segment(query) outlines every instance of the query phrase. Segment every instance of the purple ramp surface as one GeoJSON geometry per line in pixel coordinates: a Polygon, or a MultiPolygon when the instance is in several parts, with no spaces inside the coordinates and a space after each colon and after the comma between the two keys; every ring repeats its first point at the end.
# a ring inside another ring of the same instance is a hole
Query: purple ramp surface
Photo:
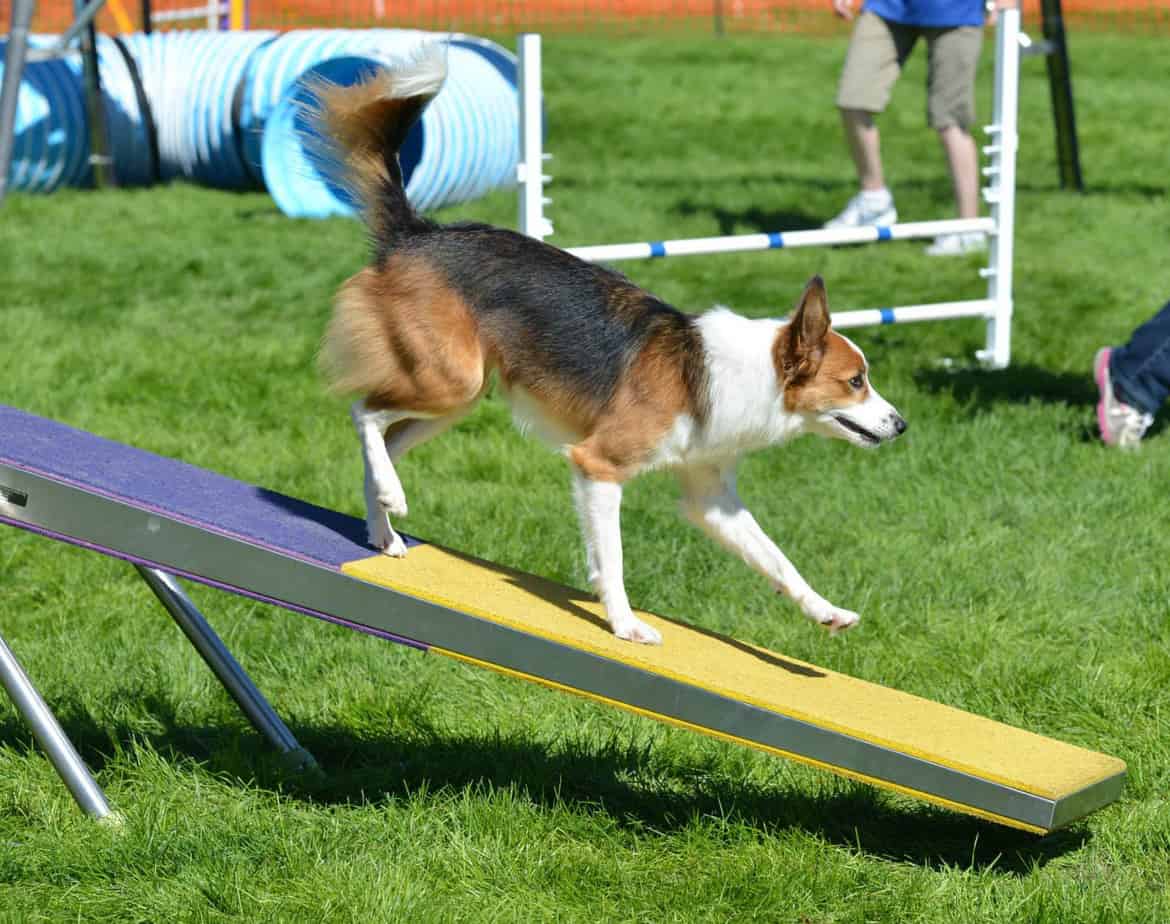
{"type": "MultiPolygon", "coordinates": [[[[0,404],[0,463],[34,473],[265,548],[320,565],[338,568],[345,562],[376,554],[365,540],[365,524],[360,520],[176,460],[141,450],[0,404]]],[[[418,541],[404,536],[409,546],[418,541]]]]}

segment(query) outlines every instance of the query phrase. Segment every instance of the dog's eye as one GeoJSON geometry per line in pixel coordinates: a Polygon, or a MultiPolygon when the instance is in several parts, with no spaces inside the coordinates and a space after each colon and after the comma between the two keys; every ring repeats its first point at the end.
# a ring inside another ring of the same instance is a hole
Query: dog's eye
{"type": "Polygon", "coordinates": [[[864,374],[860,373],[849,380],[848,383],[852,389],[858,390],[862,388],[864,384],[864,374]]]}

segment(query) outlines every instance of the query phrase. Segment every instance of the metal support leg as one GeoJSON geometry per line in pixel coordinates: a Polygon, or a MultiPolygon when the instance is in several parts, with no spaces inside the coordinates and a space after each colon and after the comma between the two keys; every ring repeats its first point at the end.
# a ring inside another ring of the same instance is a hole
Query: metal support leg
{"type": "Polygon", "coordinates": [[[284,754],[288,766],[300,770],[314,770],[319,768],[312,755],[303,748],[228,650],[222,641],[192,602],[174,577],[164,572],[137,564],[136,569],[177,623],[227,691],[239,705],[254,727],[275,747],[284,754]]]}
{"type": "Polygon", "coordinates": [[[33,14],[35,0],[12,0],[11,23],[8,39],[3,80],[0,90],[0,204],[6,195],[15,139],[15,120],[18,95],[27,53],[27,42],[33,14]]]}
{"type": "Polygon", "coordinates": [[[101,90],[101,80],[97,49],[97,34],[92,18],[106,0],[92,0],[87,8],[83,0],[75,0],[75,16],[79,24],[90,7],[94,7],[95,11],[80,33],[80,48],[86,112],[88,123],[89,158],[94,188],[101,189],[110,185],[114,178],[109,143],[106,133],[105,107],[101,90]]]}
{"type": "Polygon", "coordinates": [[[52,713],[33,685],[4,639],[0,636],[0,680],[18,711],[31,727],[34,735],[59,775],[83,810],[97,819],[117,820],[118,816],[112,812],[102,791],[52,713]]]}
{"type": "Polygon", "coordinates": [[[1080,163],[1067,41],[1060,0],[1042,0],[1042,28],[1048,49],[1046,63],[1049,80],[1061,186],[1084,192],[1084,187],[1080,163]]]}

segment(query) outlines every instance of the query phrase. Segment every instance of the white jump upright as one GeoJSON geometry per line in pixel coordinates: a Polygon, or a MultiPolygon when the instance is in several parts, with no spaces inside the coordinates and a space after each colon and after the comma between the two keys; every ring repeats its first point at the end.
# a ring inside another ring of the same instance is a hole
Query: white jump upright
{"type": "Polygon", "coordinates": [[[552,223],[544,216],[544,206],[552,202],[544,196],[544,184],[552,178],[543,174],[543,162],[552,155],[542,153],[543,139],[542,76],[541,35],[526,33],[519,38],[520,130],[520,160],[517,167],[517,178],[519,185],[519,226],[522,232],[542,240],[553,233],[552,223]]]}
{"type": "MultiPolygon", "coordinates": [[[[983,232],[989,236],[988,266],[980,270],[988,285],[987,298],[840,312],[834,313],[834,326],[841,328],[979,316],[987,321],[987,346],[976,355],[987,365],[1001,369],[1009,364],[1012,305],[1012,274],[1020,32],[1020,14],[1018,8],[998,12],[993,123],[984,129],[990,140],[982,149],[989,161],[982,171],[988,182],[982,193],[991,213],[985,218],[913,222],[874,227],[788,231],[715,237],[569,247],[568,252],[592,262],[849,244],[927,238],[949,233],[983,232]]],[[[540,35],[524,33],[518,42],[521,73],[521,163],[517,171],[520,184],[520,231],[541,240],[552,234],[552,226],[544,214],[544,185],[551,179],[543,174],[543,134],[540,35]]]]}
{"type": "Polygon", "coordinates": [[[982,171],[989,181],[983,192],[997,230],[989,239],[989,265],[980,272],[988,279],[988,298],[994,305],[988,321],[986,347],[977,355],[981,361],[994,368],[1005,368],[1010,360],[1013,295],[1014,224],[1018,138],[1019,63],[1022,34],[1020,30],[1020,12],[1018,8],[999,11],[996,48],[993,123],[985,129],[990,143],[981,149],[990,161],[982,171]]]}

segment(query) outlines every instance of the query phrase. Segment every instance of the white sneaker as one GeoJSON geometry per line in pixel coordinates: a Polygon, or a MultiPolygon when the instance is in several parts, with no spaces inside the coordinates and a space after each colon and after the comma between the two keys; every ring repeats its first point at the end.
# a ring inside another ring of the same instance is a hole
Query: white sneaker
{"type": "Polygon", "coordinates": [[[851,198],[842,212],[823,225],[824,229],[836,229],[869,226],[886,226],[897,223],[897,213],[892,196],[887,192],[883,195],[879,193],[868,193],[863,191],[851,198]]]}
{"type": "Polygon", "coordinates": [[[925,248],[925,253],[930,256],[958,256],[985,251],[987,247],[986,236],[984,232],[965,232],[963,233],[949,233],[940,235],[935,238],[932,244],[925,248]]]}

